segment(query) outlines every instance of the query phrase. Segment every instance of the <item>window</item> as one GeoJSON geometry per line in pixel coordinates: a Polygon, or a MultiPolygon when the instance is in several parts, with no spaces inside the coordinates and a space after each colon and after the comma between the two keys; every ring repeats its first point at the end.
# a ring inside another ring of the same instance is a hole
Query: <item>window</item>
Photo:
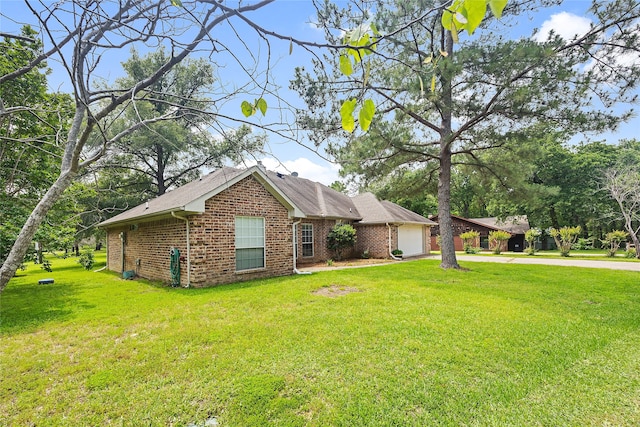
{"type": "Polygon", "coordinates": [[[302,224],[301,232],[302,236],[302,257],[314,257],[313,244],[313,224],[302,224]]]}
{"type": "Polygon", "coordinates": [[[236,259],[236,271],[263,268],[265,267],[265,231],[264,218],[258,217],[235,217],[235,237],[236,259]]]}

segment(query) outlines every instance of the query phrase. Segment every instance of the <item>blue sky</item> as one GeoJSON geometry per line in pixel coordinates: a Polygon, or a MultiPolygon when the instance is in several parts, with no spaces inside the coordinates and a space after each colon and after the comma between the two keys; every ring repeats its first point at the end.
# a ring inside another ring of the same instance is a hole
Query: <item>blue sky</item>
{"type": "MultiPolygon", "coordinates": [[[[301,176],[328,184],[338,179],[338,166],[328,162],[303,146],[269,135],[269,148],[274,156],[261,159],[268,169],[285,172],[298,171],[301,176]]],[[[307,41],[322,41],[322,33],[313,26],[315,11],[310,1],[303,0],[279,0],[253,13],[251,17],[266,28],[307,41]]],[[[585,13],[590,2],[582,0],[571,0],[537,15],[519,17],[518,25],[508,29],[512,34],[519,37],[529,37],[533,28],[539,28],[541,38],[551,29],[566,37],[584,32],[588,28],[589,20],[585,13]]],[[[280,95],[294,105],[303,106],[294,93],[287,89],[296,66],[309,66],[310,55],[298,47],[294,47],[293,54],[289,56],[289,42],[271,41],[272,76],[280,87],[280,95]]],[[[0,30],[6,32],[15,32],[23,22],[32,22],[27,9],[22,1],[0,0],[0,30]]],[[[608,134],[598,138],[614,143],[623,138],[636,137],[638,120],[634,119],[631,123],[625,125],[615,134],[608,134]]],[[[128,50],[104,68],[104,78],[111,81],[120,75],[120,67],[114,65],[127,59],[130,55],[128,50]]],[[[220,73],[220,79],[226,84],[233,84],[234,63],[223,64],[220,73]]],[[[252,100],[251,95],[232,100],[225,106],[226,112],[241,116],[240,103],[245,99],[252,100]]],[[[54,72],[50,79],[50,86],[55,89],[60,87],[64,88],[63,73],[50,62],[54,72]]],[[[276,106],[271,104],[266,118],[251,118],[258,121],[272,122],[280,119],[276,106]]],[[[265,54],[264,47],[256,48],[253,53],[263,58],[265,54]]]]}

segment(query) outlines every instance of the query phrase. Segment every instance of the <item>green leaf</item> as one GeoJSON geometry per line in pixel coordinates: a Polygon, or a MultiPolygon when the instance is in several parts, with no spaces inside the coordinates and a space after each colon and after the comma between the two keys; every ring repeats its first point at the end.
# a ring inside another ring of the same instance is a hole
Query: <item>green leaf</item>
{"type": "Polygon", "coordinates": [[[342,54],[344,55],[340,55],[340,61],[339,66],[340,70],[344,75],[349,76],[353,73],[353,69],[351,61],[348,55],[342,54]]]}
{"type": "Polygon", "coordinates": [[[174,6],[178,7],[182,7],[183,6],[181,0],[171,0],[171,4],[174,6]]]}
{"type": "Polygon", "coordinates": [[[360,47],[367,46],[369,43],[370,45],[370,38],[369,34],[366,33],[357,41],[356,46],[360,47]]]}
{"type": "Polygon", "coordinates": [[[355,120],[353,116],[353,113],[355,109],[357,101],[355,98],[351,100],[345,100],[341,107],[340,111],[342,124],[343,129],[349,132],[353,132],[355,128],[355,120]]]}
{"type": "Polygon", "coordinates": [[[241,110],[245,117],[250,117],[254,112],[254,108],[249,102],[245,101],[244,100],[241,104],[241,110]]]}
{"type": "Polygon", "coordinates": [[[379,37],[381,35],[377,29],[376,25],[373,23],[371,23],[370,26],[370,28],[374,35],[379,37]]]}
{"type": "Polygon", "coordinates": [[[485,1],[471,0],[465,0],[461,13],[467,18],[467,22],[464,26],[470,36],[480,24],[484,18],[486,14],[487,5],[485,1]]]}
{"type": "Polygon", "coordinates": [[[506,7],[507,3],[508,0],[489,0],[489,6],[493,14],[496,18],[500,18],[505,7],[506,7]]]}
{"type": "Polygon", "coordinates": [[[454,0],[452,4],[447,8],[444,9],[441,19],[442,26],[447,30],[451,31],[457,24],[457,28],[460,28],[462,24],[456,21],[455,18],[456,13],[460,12],[464,4],[464,0],[454,0]]]}
{"type": "Polygon", "coordinates": [[[267,115],[266,114],[267,108],[267,102],[263,99],[265,98],[259,98],[256,102],[256,106],[258,110],[260,110],[263,116],[267,115]]]}
{"type": "Polygon", "coordinates": [[[360,50],[350,48],[348,49],[347,50],[347,54],[350,55],[355,59],[356,63],[359,63],[361,60],[361,55],[359,51],[360,50]]]}
{"type": "Polygon", "coordinates": [[[374,116],[375,112],[375,103],[370,99],[366,99],[359,113],[359,122],[362,129],[366,132],[369,128],[374,116]]]}
{"type": "Polygon", "coordinates": [[[454,44],[459,42],[459,37],[457,28],[453,25],[451,31],[450,30],[454,44]]]}
{"type": "Polygon", "coordinates": [[[452,28],[454,24],[453,22],[454,16],[447,8],[443,12],[441,19],[441,22],[444,29],[451,31],[452,28]]]}
{"type": "Polygon", "coordinates": [[[292,55],[293,49],[293,44],[292,39],[290,39],[289,54],[290,55],[292,55]]]}
{"type": "Polygon", "coordinates": [[[431,82],[431,92],[434,93],[435,93],[436,85],[436,77],[435,73],[432,77],[431,82]]]}
{"type": "Polygon", "coordinates": [[[420,89],[421,97],[424,96],[424,85],[422,77],[419,74],[418,76],[420,85],[420,89]]]}

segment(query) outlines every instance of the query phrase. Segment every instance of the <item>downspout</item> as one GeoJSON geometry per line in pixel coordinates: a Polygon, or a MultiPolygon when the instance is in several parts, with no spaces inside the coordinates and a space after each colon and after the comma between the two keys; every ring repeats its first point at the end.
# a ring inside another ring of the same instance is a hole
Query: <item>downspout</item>
{"type": "Polygon", "coordinates": [[[120,232],[119,236],[121,241],[121,273],[124,274],[125,268],[125,240],[126,236],[124,231],[120,232]]]}
{"type": "Polygon", "coordinates": [[[189,288],[191,283],[190,276],[191,269],[190,254],[190,231],[189,222],[188,218],[176,215],[174,211],[172,211],[171,214],[176,219],[184,220],[186,224],[186,242],[187,274],[187,282],[186,287],[189,288]]]}
{"type": "Polygon", "coordinates": [[[391,227],[388,222],[386,224],[388,228],[388,251],[391,258],[395,260],[402,260],[402,258],[396,257],[396,256],[392,254],[392,249],[391,240],[392,242],[391,235],[391,227]]]}
{"type": "Polygon", "coordinates": [[[297,255],[297,232],[296,228],[298,224],[300,224],[302,220],[301,219],[293,223],[292,226],[293,235],[292,233],[293,247],[293,270],[295,274],[308,275],[313,273],[310,272],[305,272],[298,270],[296,265],[297,255]]]}
{"type": "Polygon", "coordinates": [[[106,253],[106,263],[105,265],[106,269],[110,269],[109,260],[109,234],[108,230],[104,230],[106,231],[106,245],[105,249],[106,253]]]}

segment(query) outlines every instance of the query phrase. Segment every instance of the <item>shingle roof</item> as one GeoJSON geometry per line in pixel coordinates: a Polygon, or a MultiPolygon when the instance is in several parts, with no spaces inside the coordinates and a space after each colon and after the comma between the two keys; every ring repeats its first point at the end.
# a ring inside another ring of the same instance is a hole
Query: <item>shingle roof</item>
{"type": "Polygon", "coordinates": [[[372,193],[365,193],[352,198],[319,183],[295,176],[266,171],[262,167],[256,166],[247,169],[239,169],[223,167],[203,177],[129,210],[103,222],[98,226],[108,226],[120,223],[129,223],[142,220],[151,220],[156,218],[170,216],[172,212],[199,213],[204,212],[204,202],[218,193],[230,187],[239,181],[251,175],[257,179],[290,210],[293,217],[312,217],[351,220],[366,224],[385,223],[415,223],[433,225],[437,223],[388,201],[379,201],[372,193]]]}
{"type": "Polygon", "coordinates": [[[264,172],[259,168],[255,166],[244,170],[227,167],[221,168],[199,179],[173,190],[100,223],[99,226],[108,226],[118,223],[131,222],[135,220],[148,220],[158,217],[167,216],[174,212],[199,213],[204,212],[204,202],[218,193],[230,187],[245,177],[252,175],[261,181],[270,192],[292,211],[294,216],[304,215],[301,210],[274,186],[264,172]]]}
{"type": "Polygon", "coordinates": [[[375,195],[367,192],[356,196],[352,198],[355,205],[362,216],[361,224],[407,223],[411,223],[431,225],[436,225],[436,223],[420,215],[389,201],[379,201],[375,195]]]}
{"type": "Polygon", "coordinates": [[[362,217],[351,198],[344,194],[319,183],[293,175],[287,175],[268,171],[267,175],[275,185],[295,203],[307,216],[329,218],[358,220],[362,217]]]}
{"type": "Polygon", "coordinates": [[[512,234],[523,234],[530,229],[527,216],[525,214],[520,216],[513,216],[507,217],[503,220],[495,217],[483,218],[474,218],[470,220],[492,228],[506,231],[512,234]]]}

